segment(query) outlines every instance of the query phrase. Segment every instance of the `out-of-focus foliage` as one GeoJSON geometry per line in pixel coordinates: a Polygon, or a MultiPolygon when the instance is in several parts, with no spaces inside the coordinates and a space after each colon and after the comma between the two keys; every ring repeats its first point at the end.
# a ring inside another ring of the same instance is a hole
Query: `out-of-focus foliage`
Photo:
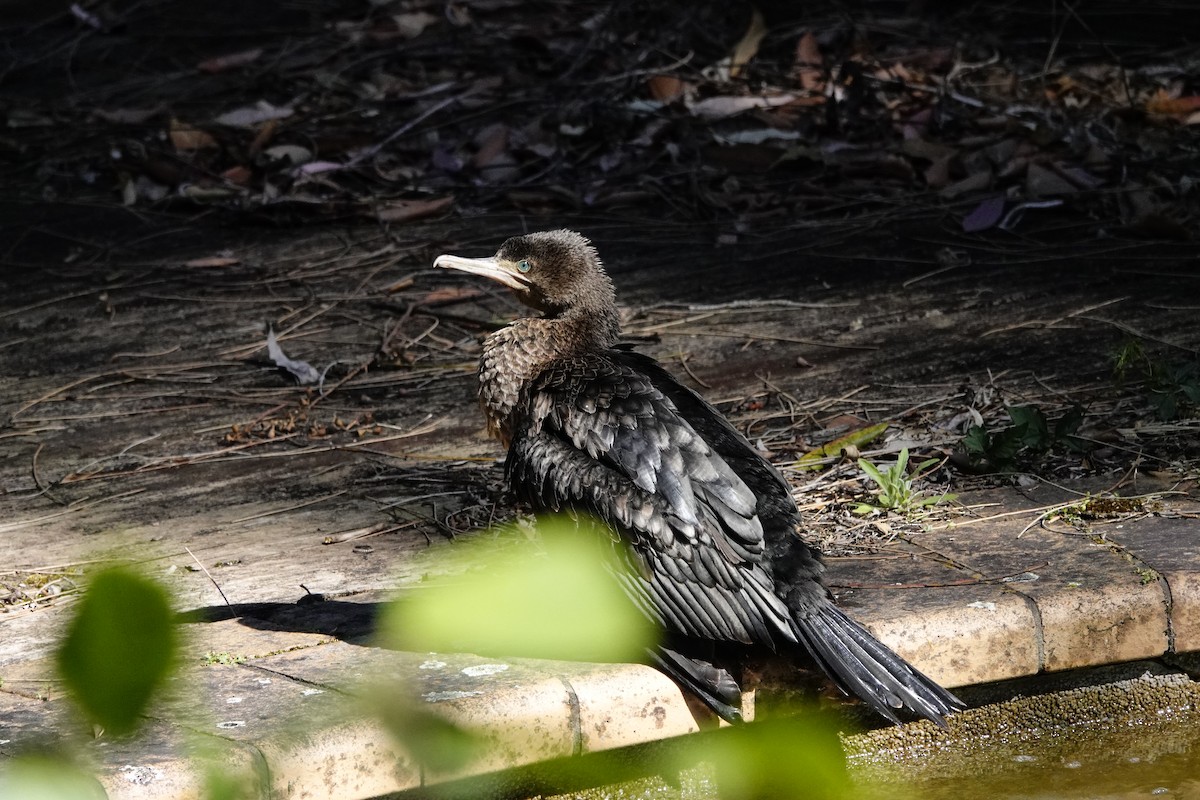
{"type": "Polygon", "coordinates": [[[104,800],[108,796],[97,781],[63,758],[44,755],[28,755],[8,762],[0,770],[0,798],[7,800],[104,800]]]}
{"type": "Polygon", "coordinates": [[[894,800],[909,797],[905,789],[893,783],[879,794],[872,786],[851,785],[835,720],[809,709],[797,715],[650,742],[645,744],[544,761],[525,768],[429,786],[426,793],[444,800],[473,800],[480,797],[554,796],[560,800],[593,800],[598,797],[720,798],[724,800],[838,800],[867,797],[894,800]],[[610,786],[598,791],[591,787],[610,786]]]}
{"type": "Polygon", "coordinates": [[[219,755],[200,752],[195,756],[201,759],[206,766],[203,785],[203,800],[259,800],[266,795],[269,778],[265,775],[256,775],[246,771],[230,771],[229,765],[220,760],[219,755]]]}
{"type": "Polygon", "coordinates": [[[645,648],[654,644],[658,635],[653,625],[628,599],[612,573],[625,569],[619,546],[602,526],[563,518],[547,518],[538,523],[538,539],[530,540],[518,536],[482,537],[456,547],[450,557],[469,565],[487,564],[487,568],[456,583],[424,587],[391,604],[381,617],[380,634],[385,646],[414,650],[439,650],[574,660],[621,661],[640,660],[645,648]]]}
{"type": "Polygon", "coordinates": [[[393,686],[389,688],[377,687],[370,700],[371,708],[401,745],[426,769],[436,772],[451,772],[465,767],[481,753],[482,741],[475,733],[421,707],[418,701],[409,696],[402,687],[393,686]]]}
{"type": "Polygon", "coordinates": [[[695,747],[686,749],[685,753],[691,762],[706,761],[715,764],[720,797],[726,800],[764,800],[802,797],[811,800],[851,797],[844,755],[833,720],[814,713],[805,713],[737,727],[698,741],[695,747]]]}
{"type": "Polygon", "coordinates": [[[152,697],[167,677],[176,659],[178,636],[166,592],[156,583],[125,568],[118,567],[101,572],[93,579],[70,624],[57,655],[58,668],[72,697],[90,720],[112,734],[121,735],[133,732],[152,697]]]}

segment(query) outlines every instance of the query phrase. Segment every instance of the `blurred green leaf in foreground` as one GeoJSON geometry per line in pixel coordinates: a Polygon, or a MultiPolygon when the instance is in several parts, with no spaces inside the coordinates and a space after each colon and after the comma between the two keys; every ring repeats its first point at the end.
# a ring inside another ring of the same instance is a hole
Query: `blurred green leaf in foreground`
{"type": "Polygon", "coordinates": [[[467,576],[453,582],[421,587],[389,605],[381,618],[380,633],[384,646],[403,649],[614,662],[639,661],[659,637],[655,626],[627,597],[615,576],[630,575],[629,561],[622,547],[602,525],[560,517],[540,519],[535,540],[520,536],[480,537],[454,548],[448,557],[461,561],[467,576]]]}
{"type": "Polygon", "coordinates": [[[0,798],[7,800],[104,800],[108,795],[98,781],[80,770],[65,759],[46,755],[25,755],[10,761],[6,761],[0,769],[0,798]]]}
{"type": "Polygon", "coordinates": [[[156,691],[164,682],[176,660],[178,635],[166,592],[156,583],[122,566],[98,573],[90,584],[76,611],[57,654],[58,668],[69,692],[91,722],[116,735],[132,734],[156,691]]]}

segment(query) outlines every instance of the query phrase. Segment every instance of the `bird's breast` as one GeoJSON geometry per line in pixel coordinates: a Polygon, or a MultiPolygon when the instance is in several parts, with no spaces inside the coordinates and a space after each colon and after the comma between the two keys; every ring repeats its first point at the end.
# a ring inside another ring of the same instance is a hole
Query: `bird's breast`
{"type": "Polygon", "coordinates": [[[522,403],[528,402],[528,388],[546,366],[559,356],[551,330],[539,330],[538,320],[521,320],[487,337],[478,371],[480,402],[487,420],[489,431],[507,447],[512,438],[516,420],[523,415],[522,403]]]}

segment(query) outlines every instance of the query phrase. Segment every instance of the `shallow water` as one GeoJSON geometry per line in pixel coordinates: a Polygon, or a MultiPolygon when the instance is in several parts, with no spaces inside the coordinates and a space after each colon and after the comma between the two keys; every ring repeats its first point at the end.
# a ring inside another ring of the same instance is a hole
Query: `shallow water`
{"type": "MultiPolygon", "coordinates": [[[[988,800],[1125,800],[1135,798],[1177,798],[1200,800],[1200,686],[1182,674],[1145,674],[1136,678],[993,703],[956,715],[947,730],[923,722],[845,737],[852,786],[848,797],[884,800],[955,800],[981,798],[988,800]]],[[[655,777],[562,797],[580,800],[717,800],[721,797],[712,769],[700,765],[681,774],[675,786],[655,777]]],[[[797,786],[796,797],[806,797],[803,786],[797,786]]]]}
{"type": "Polygon", "coordinates": [[[880,798],[909,795],[927,800],[945,800],[983,796],[992,800],[1067,800],[1168,797],[1200,799],[1200,724],[1193,712],[1182,717],[1170,716],[1129,725],[1119,720],[1034,732],[1016,741],[999,738],[981,743],[973,758],[960,753],[945,759],[932,752],[925,762],[901,767],[876,763],[851,766],[856,779],[874,787],[864,794],[880,798]]]}
{"type": "Polygon", "coordinates": [[[1145,674],[1137,678],[996,703],[960,714],[945,731],[924,724],[874,732],[847,739],[851,769],[856,778],[885,788],[907,786],[924,800],[962,798],[965,792],[998,800],[1152,797],[1166,796],[1200,798],[1200,687],[1183,674],[1145,674]]]}

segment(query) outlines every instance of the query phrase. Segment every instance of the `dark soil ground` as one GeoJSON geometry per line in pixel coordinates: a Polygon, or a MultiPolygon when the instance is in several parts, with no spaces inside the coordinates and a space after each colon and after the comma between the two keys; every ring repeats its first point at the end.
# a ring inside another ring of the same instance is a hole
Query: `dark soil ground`
{"type": "MultiPolygon", "coordinates": [[[[510,233],[567,225],[596,242],[618,286],[627,335],[717,403],[793,479],[812,537],[836,553],[875,548],[951,516],[991,513],[946,502],[919,516],[850,513],[874,488],[855,463],[855,452],[884,467],[903,447],[939,463],[916,487],[931,494],[1001,485],[1029,494],[1048,482],[1079,491],[1137,495],[1145,484],[1196,495],[1200,270],[1195,242],[1196,32],[1162,25],[1176,9],[1164,2],[1118,17],[1104,7],[1054,16],[1040,6],[979,4],[951,15],[882,3],[820,9],[802,21],[764,6],[765,35],[751,47],[752,9],[592,4],[488,3],[114,4],[45,16],[13,3],[26,18],[5,28],[0,173],[0,603],[14,612],[71,597],[90,564],[131,557],[170,577],[187,607],[217,605],[215,583],[233,603],[295,600],[307,591],[341,595],[391,587],[437,570],[436,545],[510,516],[496,463],[503,453],[484,437],[472,377],[481,335],[521,312],[498,290],[430,269],[437,253],[489,254],[510,233]],[[326,371],[321,386],[300,387],[266,355],[267,324],[288,356],[326,371]],[[827,442],[882,422],[889,427],[810,472],[796,460],[827,442]],[[1050,427],[1014,431],[1012,406],[1039,408],[1050,427]],[[741,113],[712,117],[710,100],[750,103],[741,113]],[[736,75],[720,59],[751,52],[736,75]],[[752,105],[786,91],[788,103],[752,105]]],[[[41,616],[1,614],[0,662],[51,640],[41,616]]]]}

